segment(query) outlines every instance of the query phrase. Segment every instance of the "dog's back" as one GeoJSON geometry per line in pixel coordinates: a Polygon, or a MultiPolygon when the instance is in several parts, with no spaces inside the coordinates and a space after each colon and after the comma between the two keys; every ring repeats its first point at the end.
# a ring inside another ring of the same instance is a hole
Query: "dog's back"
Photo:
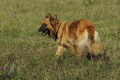
{"type": "Polygon", "coordinates": [[[69,38],[70,42],[72,40],[76,40],[71,42],[76,42],[74,44],[78,46],[76,47],[80,48],[78,50],[77,48],[78,52],[80,51],[81,54],[81,51],[82,51],[82,53],[87,52],[89,51],[91,54],[96,55],[100,54],[102,50],[102,43],[101,45],[99,34],[96,30],[92,21],[84,19],[83,19],[76,21],[71,23],[71,24],[68,28],[70,29],[68,31],[70,35],[69,34],[70,40],[69,38]],[[73,38],[75,39],[72,39],[73,38]],[[81,50],[80,49],[83,49],[81,50]]]}

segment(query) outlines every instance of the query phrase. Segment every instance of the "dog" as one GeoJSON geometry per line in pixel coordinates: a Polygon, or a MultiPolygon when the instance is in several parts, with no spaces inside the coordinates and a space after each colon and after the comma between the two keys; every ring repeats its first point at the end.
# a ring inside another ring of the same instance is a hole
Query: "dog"
{"type": "Polygon", "coordinates": [[[48,36],[49,36],[55,40],[58,44],[58,48],[55,55],[56,58],[60,58],[58,57],[67,49],[65,48],[70,48],[72,52],[75,56],[77,56],[81,58],[86,57],[88,54],[89,52],[91,55],[98,56],[100,54],[103,48],[102,43],[101,45],[99,34],[96,30],[92,21],[85,19],[78,20],[76,21],[66,22],[58,20],[57,16],[56,14],[52,16],[50,15],[52,14],[48,13],[45,18],[46,19],[42,21],[42,25],[41,26],[38,30],[40,33],[41,31],[41,36],[44,36],[48,34],[48,36]]]}

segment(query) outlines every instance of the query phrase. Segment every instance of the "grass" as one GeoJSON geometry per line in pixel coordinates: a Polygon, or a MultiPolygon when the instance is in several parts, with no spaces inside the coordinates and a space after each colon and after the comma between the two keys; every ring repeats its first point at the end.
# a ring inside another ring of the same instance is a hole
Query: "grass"
{"type": "Polygon", "coordinates": [[[120,78],[120,8],[120,4],[119,0],[64,0],[31,0],[1,0],[0,3],[0,67],[5,67],[5,69],[0,69],[0,80],[54,80],[119,80],[120,78]],[[52,39],[47,36],[43,37],[40,37],[40,33],[37,30],[41,23],[41,22],[49,12],[52,14],[56,14],[58,15],[58,19],[64,21],[72,21],[82,19],[88,19],[94,22],[96,28],[100,34],[101,40],[105,47],[107,51],[107,55],[109,56],[110,60],[111,61],[103,60],[94,61],[86,60],[80,60],[71,54],[71,51],[65,52],[65,54],[59,59],[61,60],[55,60],[54,57],[57,48],[57,44],[52,39]]]}

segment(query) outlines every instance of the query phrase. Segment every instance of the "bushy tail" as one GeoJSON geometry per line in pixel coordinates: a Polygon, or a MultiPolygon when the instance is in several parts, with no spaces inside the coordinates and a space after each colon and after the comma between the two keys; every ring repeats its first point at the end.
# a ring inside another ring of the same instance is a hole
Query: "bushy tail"
{"type": "Polygon", "coordinates": [[[89,49],[90,53],[96,56],[100,54],[102,52],[103,48],[103,47],[100,41],[99,33],[96,31],[95,30],[93,40],[89,39],[89,49]]]}

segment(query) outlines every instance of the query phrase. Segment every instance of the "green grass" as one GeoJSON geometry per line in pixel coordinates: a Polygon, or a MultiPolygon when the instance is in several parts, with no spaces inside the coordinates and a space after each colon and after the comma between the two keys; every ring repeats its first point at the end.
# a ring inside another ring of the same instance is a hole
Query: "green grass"
{"type": "Polygon", "coordinates": [[[1,0],[0,3],[0,67],[5,67],[5,69],[0,69],[0,80],[11,80],[9,79],[16,80],[119,80],[120,78],[120,8],[120,4],[119,0],[1,0]],[[107,55],[109,56],[110,60],[111,61],[104,60],[100,61],[80,60],[71,54],[71,51],[67,51],[59,60],[55,60],[54,57],[57,48],[57,44],[52,39],[47,36],[43,37],[40,37],[40,33],[37,30],[41,24],[41,22],[45,17],[47,13],[56,14],[58,15],[58,19],[64,21],[72,21],[82,19],[88,19],[94,22],[96,28],[100,34],[101,40],[105,47],[107,51],[107,55]]]}

